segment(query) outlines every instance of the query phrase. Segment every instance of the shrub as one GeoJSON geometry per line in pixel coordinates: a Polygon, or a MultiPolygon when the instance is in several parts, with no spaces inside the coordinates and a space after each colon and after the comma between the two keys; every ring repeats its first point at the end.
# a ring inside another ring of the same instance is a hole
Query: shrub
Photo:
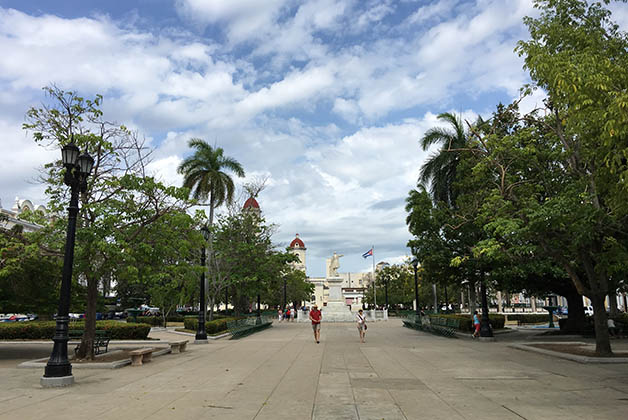
{"type": "MultiPolygon", "coordinates": [[[[227,330],[227,322],[235,320],[240,318],[229,317],[225,318],[215,319],[211,321],[207,321],[205,325],[207,334],[214,334],[222,332],[227,330]]],[[[198,328],[198,317],[186,317],[184,321],[184,328],[189,330],[196,331],[198,328]]]]}
{"type": "MultiPolygon", "coordinates": [[[[153,326],[162,326],[163,324],[163,318],[160,316],[138,316],[137,319],[137,323],[142,323],[147,324],[153,326]]],[[[130,317],[128,318],[127,319],[127,323],[131,324],[136,322],[130,317]]]]}
{"type": "Polygon", "coordinates": [[[548,322],[549,318],[549,314],[508,314],[506,318],[510,321],[516,321],[520,322],[524,324],[530,324],[548,322]]]}
{"type": "MultiPolygon", "coordinates": [[[[29,322],[0,323],[0,339],[41,339],[46,340],[50,339],[54,336],[56,323],[53,321],[31,321],[29,322]]],[[[150,325],[138,323],[128,324],[115,321],[96,321],[96,330],[103,330],[107,331],[112,339],[146,339],[150,331],[150,325]]],[[[84,329],[84,321],[77,321],[69,323],[69,330],[80,330],[84,329]]]]}

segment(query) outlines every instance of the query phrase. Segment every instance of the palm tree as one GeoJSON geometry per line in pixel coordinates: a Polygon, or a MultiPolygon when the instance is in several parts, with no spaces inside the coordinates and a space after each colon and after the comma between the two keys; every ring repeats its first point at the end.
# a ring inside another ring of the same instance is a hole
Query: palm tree
{"type": "Polygon", "coordinates": [[[183,186],[190,189],[193,197],[198,200],[209,202],[209,226],[213,225],[214,210],[221,205],[232,201],[235,187],[232,178],[223,170],[227,169],[242,178],[245,174],[241,164],[234,159],[223,155],[223,149],[219,147],[214,148],[201,139],[193,138],[188,143],[190,148],[195,149],[194,154],[186,158],[178,167],[178,172],[184,175],[183,186]]]}
{"type": "MultiPolygon", "coordinates": [[[[209,202],[209,217],[208,224],[210,228],[213,224],[214,210],[221,205],[232,201],[235,188],[232,178],[223,170],[228,169],[240,177],[244,177],[244,171],[240,163],[234,159],[223,155],[223,149],[219,147],[214,148],[201,139],[193,138],[188,143],[189,147],[195,149],[194,154],[186,158],[178,167],[178,172],[184,175],[183,186],[190,189],[193,197],[198,200],[209,202]]],[[[215,297],[224,285],[218,283],[215,271],[212,277],[213,293],[208,294],[210,310],[209,320],[212,320],[215,297]]],[[[210,233],[207,267],[212,267],[212,262],[215,262],[213,251],[212,229],[208,229],[210,233]]],[[[203,287],[209,291],[207,278],[203,287]]],[[[201,306],[204,306],[204,298],[201,298],[201,306]]]]}
{"type": "Polygon", "coordinates": [[[420,141],[422,149],[426,150],[433,145],[441,145],[440,150],[430,156],[420,169],[419,181],[424,185],[430,185],[429,192],[434,202],[444,202],[449,207],[454,206],[456,194],[453,187],[456,176],[456,170],[460,159],[458,150],[466,146],[468,136],[460,118],[450,113],[440,113],[437,118],[450,124],[451,129],[436,127],[428,130],[420,141]]]}

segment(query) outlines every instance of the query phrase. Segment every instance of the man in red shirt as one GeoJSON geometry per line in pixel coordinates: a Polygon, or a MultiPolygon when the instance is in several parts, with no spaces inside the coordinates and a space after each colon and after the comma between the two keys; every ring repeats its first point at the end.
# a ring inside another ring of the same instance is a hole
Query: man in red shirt
{"type": "Polygon", "coordinates": [[[322,316],[321,312],[318,308],[317,305],[313,305],[313,307],[309,314],[309,318],[311,321],[315,339],[318,344],[320,341],[320,331],[322,316]]]}

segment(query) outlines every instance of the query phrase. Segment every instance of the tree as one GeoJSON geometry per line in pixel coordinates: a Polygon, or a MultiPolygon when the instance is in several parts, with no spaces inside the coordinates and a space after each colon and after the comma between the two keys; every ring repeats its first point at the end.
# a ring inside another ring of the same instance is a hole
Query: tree
{"type": "MultiPolygon", "coordinates": [[[[28,109],[23,128],[32,132],[36,142],[44,146],[60,147],[72,141],[95,158],[94,168],[88,182],[86,192],[81,194],[75,255],[74,275],[87,283],[87,301],[85,331],[77,357],[93,357],[92,345],[94,338],[96,314],[99,295],[98,287],[103,281],[127,272],[132,272],[134,268],[130,250],[144,245],[137,242],[151,225],[170,213],[185,210],[190,204],[187,200],[187,190],[167,186],[146,175],[145,169],[150,153],[136,133],[131,132],[123,126],[106,122],[100,109],[102,98],[99,94],[93,99],[84,99],[74,92],[62,90],[54,86],[43,88],[52,101],[48,104],[28,109]]],[[[42,177],[49,199],[48,206],[52,212],[61,213],[67,204],[67,188],[63,182],[63,168],[59,160],[46,165],[42,177]]],[[[54,226],[62,237],[65,229],[62,217],[54,226]]]]}
{"type": "Polygon", "coordinates": [[[314,291],[314,285],[307,281],[306,274],[302,271],[294,268],[288,264],[294,261],[294,255],[288,249],[284,252],[278,253],[276,261],[279,265],[276,270],[281,270],[279,275],[270,276],[270,280],[265,289],[262,295],[262,300],[271,307],[281,306],[283,301],[284,281],[286,288],[286,305],[290,302],[297,303],[304,301],[308,301],[314,291]]]}
{"type": "Polygon", "coordinates": [[[551,243],[546,244],[553,257],[565,269],[578,291],[591,299],[595,311],[596,353],[605,356],[612,354],[606,323],[605,296],[614,289],[611,283],[615,275],[625,272],[626,250],[626,238],[625,227],[628,220],[628,165],[625,157],[628,151],[628,38],[611,19],[611,12],[600,2],[589,2],[582,0],[536,0],[535,5],[541,12],[539,17],[524,19],[531,36],[531,40],[519,42],[517,50],[524,59],[535,87],[543,89],[548,94],[548,117],[538,120],[556,138],[556,146],[561,151],[560,162],[568,178],[563,190],[538,209],[530,223],[537,229],[547,227],[551,233],[551,243]]]}
{"type": "Polygon", "coordinates": [[[432,128],[427,131],[420,141],[422,149],[426,152],[432,145],[440,145],[439,151],[432,154],[420,169],[419,182],[425,186],[429,185],[429,192],[434,202],[444,202],[448,207],[454,206],[456,195],[453,185],[456,179],[456,171],[459,160],[459,150],[466,145],[468,137],[461,119],[450,113],[440,113],[437,118],[448,123],[452,129],[446,129],[439,127],[432,128]]]}
{"type": "Polygon", "coordinates": [[[203,269],[198,264],[199,251],[206,244],[198,228],[201,218],[195,220],[184,211],[167,213],[154,223],[135,240],[142,245],[126,249],[127,258],[133,262],[132,269],[117,278],[120,285],[142,285],[151,304],[160,308],[160,313],[163,318],[163,325],[167,326],[167,318],[177,307],[190,301],[197,291],[198,279],[203,269]]]}
{"type": "Polygon", "coordinates": [[[4,312],[31,313],[39,314],[40,318],[45,318],[55,313],[58,303],[57,297],[61,279],[61,266],[63,254],[59,250],[62,244],[62,239],[53,235],[48,235],[41,231],[26,233],[19,224],[10,229],[0,228],[0,307],[4,312]]]}
{"type": "Polygon", "coordinates": [[[231,171],[240,178],[245,175],[241,164],[231,157],[224,156],[224,151],[221,147],[214,148],[201,139],[193,138],[188,143],[189,147],[195,149],[194,154],[185,159],[178,167],[178,172],[184,176],[183,186],[191,190],[193,198],[203,202],[208,201],[209,207],[209,226],[213,226],[214,210],[221,205],[232,201],[235,188],[232,178],[225,170],[231,171]]]}

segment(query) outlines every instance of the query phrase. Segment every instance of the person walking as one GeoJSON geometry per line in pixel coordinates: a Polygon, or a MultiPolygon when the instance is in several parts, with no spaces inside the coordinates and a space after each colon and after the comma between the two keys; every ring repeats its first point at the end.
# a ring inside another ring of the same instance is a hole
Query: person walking
{"type": "Polygon", "coordinates": [[[365,342],[365,333],[367,329],[366,321],[366,317],[364,316],[363,311],[361,308],[358,312],[356,319],[357,321],[357,326],[359,333],[360,338],[360,342],[363,343],[365,342]]]}
{"type": "Polygon", "coordinates": [[[295,309],[292,305],[290,308],[290,322],[294,322],[295,314],[295,309]]]}
{"type": "Polygon", "coordinates": [[[278,320],[280,323],[283,319],[283,313],[281,309],[282,308],[278,308],[278,320]]]}
{"type": "Polygon", "coordinates": [[[479,336],[480,330],[480,320],[477,311],[474,311],[473,319],[473,323],[474,329],[473,338],[477,338],[479,336]]]}
{"type": "Polygon", "coordinates": [[[320,332],[322,316],[321,312],[318,308],[317,305],[313,305],[312,309],[309,314],[310,321],[311,319],[314,336],[316,343],[320,343],[320,332]]]}

